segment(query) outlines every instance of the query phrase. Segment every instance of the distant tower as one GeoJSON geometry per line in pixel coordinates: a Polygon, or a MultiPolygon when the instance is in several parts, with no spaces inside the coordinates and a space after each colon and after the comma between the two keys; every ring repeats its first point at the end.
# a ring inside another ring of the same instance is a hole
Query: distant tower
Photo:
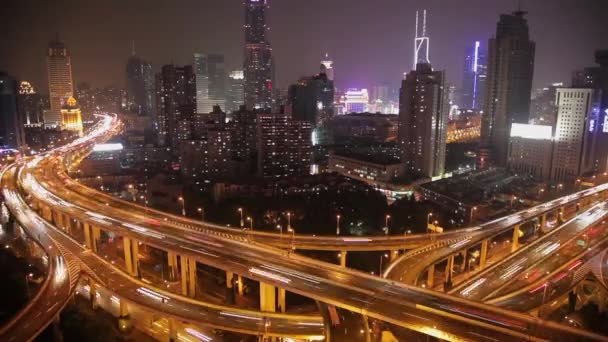
{"type": "Polygon", "coordinates": [[[61,125],[62,129],[78,132],[79,135],[82,135],[83,131],[82,116],[81,112],[76,100],[72,97],[70,97],[62,108],[61,111],[61,119],[62,117],[61,125]]]}
{"type": "Polygon", "coordinates": [[[273,76],[273,65],[272,50],[266,36],[268,29],[266,22],[265,15],[268,8],[268,0],[244,0],[245,10],[245,43],[244,76],[245,80],[244,84],[245,104],[249,109],[271,108],[272,104],[273,76]]]}
{"type": "Polygon", "coordinates": [[[461,91],[460,106],[465,108],[478,110],[483,108],[485,89],[485,83],[487,76],[487,61],[486,54],[479,41],[477,41],[466,49],[465,62],[463,76],[463,82],[461,91]]]}
{"type": "Polygon", "coordinates": [[[320,71],[321,73],[325,73],[327,76],[328,80],[332,81],[334,80],[334,76],[333,61],[330,59],[328,54],[326,53],[323,60],[321,62],[320,71]]]}
{"type": "Polygon", "coordinates": [[[416,25],[414,57],[413,69],[416,70],[416,64],[430,64],[429,55],[429,37],[427,36],[426,25],[426,10],[422,10],[422,20],[419,19],[419,11],[416,11],[416,25]]]}
{"type": "Polygon", "coordinates": [[[72,73],[71,62],[71,58],[64,43],[57,39],[49,44],[47,59],[47,65],[49,86],[50,110],[46,111],[44,119],[46,125],[59,125],[61,122],[61,110],[66,101],[74,95],[72,73]]]}
{"type": "MultiPolygon", "coordinates": [[[[155,90],[154,79],[154,75],[151,64],[137,57],[135,53],[135,46],[133,42],[131,56],[128,58],[126,68],[126,85],[128,105],[129,110],[143,116],[153,116],[155,104],[154,94],[155,90]]],[[[91,115],[91,113],[84,113],[87,115],[91,115]]]]}

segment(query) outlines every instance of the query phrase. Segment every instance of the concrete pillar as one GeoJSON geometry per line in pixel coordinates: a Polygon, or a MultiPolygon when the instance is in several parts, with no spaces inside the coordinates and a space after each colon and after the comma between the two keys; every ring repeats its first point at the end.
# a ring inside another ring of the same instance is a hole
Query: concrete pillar
{"type": "Polygon", "coordinates": [[[66,214],[64,214],[64,220],[66,232],[71,235],[72,233],[72,223],[73,223],[71,218],[66,214]]]}
{"type": "Polygon", "coordinates": [[[233,272],[226,271],[226,287],[229,288],[233,288],[233,284],[234,274],[233,272]]]}
{"type": "Polygon", "coordinates": [[[96,226],[92,226],[92,241],[93,249],[96,253],[99,249],[99,243],[101,235],[101,233],[100,228],[96,226]]]}
{"type": "Polygon", "coordinates": [[[511,252],[515,252],[519,247],[519,241],[520,229],[520,225],[518,224],[514,226],[512,241],[511,248],[511,252]]]}
{"type": "Polygon", "coordinates": [[[63,215],[61,212],[55,211],[54,214],[54,222],[56,227],[63,230],[65,229],[65,225],[63,219],[63,215]]]}
{"type": "Polygon", "coordinates": [[[241,275],[237,275],[237,291],[240,296],[243,296],[244,294],[244,280],[242,276],[241,275]]]}
{"type": "Polygon", "coordinates": [[[391,264],[398,256],[398,250],[394,250],[389,252],[389,260],[391,264]]]}
{"type": "Polygon", "coordinates": [[[127,271],[130,275],[135,277],[139,276],[139,271],[138,267],[139,263],[139,252],[138,241],[131,239],[127,237],[123,237],[124,255],[125,263],[127,271]]]}
{"type": "Polygon", "coordinates": [[[348,251],[344,250],[340,252],[340,266],[345,267],[346,267],[347,257],[347,252],[348,251]]]}
{"type": "Polygon", "coordinates": [[[490,240],[486,239],[482,241],[480,253],[480,261],[479,266],[480,264],[480,270],[481,270],[485,269],[487,260],[488,245],[489,241],[490,240]]]}
{"type": "Polygon", "coordinates": [[[467,249],[466,249],[461,252],[462,258],[462,262],[460,266],[460,272],[464,272],[466,271],[467,257],[467,249]]]}
{"type": "Polygon", "coordinates": [[[187,296],[188,296],[188,262],[187,257],[183,256],[180,256],[180,269],[181,281],[182,295],[187,296]]]}
{"type": "Polygon", "coordinates": [[[435,264],[433,264],[428,268],[427,277],[427,287],[429,288],[433,288],[434,284],[434,278],[435,264]]]}
{"type": "Polygon", "coordinates": [[[541,233],[545,233],[546,230],[547,214],[544,214],[540,216],[540,229],[541,233]]]}
{"type": "Polygon", "coordinates": [[[267,312],[276,312],[276,289],[274,286],[261,282],[260,283],[260,310],[267,312]]]}
{"type": "Polygon", "coordinates": [[[169,339],[170,342],[174,342],[178,340],[177,331],[177,329],[175,319],[171,318],[168,318],[167,321],[168,321],[169,339]]]}
{"type": "Polygon", "coordinates": [[[168,266],[168,273],[169,273],[168,277],[170,281],[174,281],[177,280],[178,276],[178,271],[179,263],[178,265],[177,255],[173,252],[167,252],[168,266]]]}
{"type": "Polygon", "coordinates": [[[91,227],[88,223],[84,223],[83,227],[85,239],[85,243],[86,247],[95,251],[94,248],[92,237],[91,227]]]}
{"type": "Polygon", "coordinates": [[[123,332],[129,332],[132,328],[132,324],[129,315],[128,307],[126,301],[122,299],[120,299],[119,308],[118,326],[120,331],[123,332]]]}
{"type": "Polygon", "coordinates": [[[180,256],[181,272],[181,276],[182,294],[185,296],[194,297],[196,288],[196,259],[190,258],[184,256],[180,256]]]}
{"type": "Polygon", "coordinates": [[[560,207],[558,210],[558,218],[557,220],[559,225],[563,224],[565,222],[564,217],[564,207],[560,207]]]}
{"type": "Polygon", "coordinates": [[[444,289],[446,292],[452,288],[452,280],[455,255],[452,255],[448,257],[445,271],[445,280],[444,289]]]}
{"type": "Polygon", "coordinates": [[[94,284],[90,284],[89,297],[91,304],[92,309],[95,310],[98,308],[97,295],[97,290],[95,285],[94,284]]]}
{"type": "Polygon", "coordinates": [[[286,312],[286,293],[285,289],[281,288],[278,288],[278,305],[281,312],[284,313],[286,312]]]}
{"type": "Polygon", "coordinates": [[[120,313],[119,317],[124,317],[129,316],[128,306],[126,301],[122,299],[120,299],[119,304],[120,309],[120,313]]]}

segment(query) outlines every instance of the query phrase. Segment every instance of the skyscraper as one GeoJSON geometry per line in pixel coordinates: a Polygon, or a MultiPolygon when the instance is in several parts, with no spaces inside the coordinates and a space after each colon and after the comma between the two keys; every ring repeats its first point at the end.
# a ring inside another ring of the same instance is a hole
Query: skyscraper
{"type": "Polygon", "coordinates": [[[479,110],[483,107],[485,91],[485,86],[487,74],[487,62],[486,53],[481,46],[481,42],[477,41],[466,49],[463,78],[463,82],[461,91],[460,106],[469,109],[479,110]]]}
{"type": "Polygon", "coordinates": [[[62,107],[61,112],[62,119],[61,126],[62,129],[76,132],[80,135],[82,135],[83,131],[82,115],[79,107],[75,98],[72,97],[67,100],[65,105],[62,107]]]}
{"type": "Polygon", "coordinates": [[[416,11],[416,20],[415,39],[414,58],[413,65],[413,69],[416,69],[417,64],[430,64],[429,55],[429,47],[430,39],[427,35],[426,28],[426,10],[422,10],[422,18],[419,18],[419,13],[420,12],[416,11]]]}
{"type": "Polygon", "coordinates": [[[481,130],[481,147],[479,155],[479,164],[481,168],[487,167],[489,158],[496,166],[505,166],[507,162],[508,146],[511,123],[528,123],[530,108],[531,91],[534,65],[535,43],[530,40],[528,26],[525,16],[526,12],[517,11],[512,14],[501,15],[498,23],[495,37],[489,39],[488,72],[485,99],[481,130]]]}
{"type": "Polygon", "coordinates": [[[50,125],[59,125],[61,122],[61,109],[68,99],[74,96],[71,62],[71,58],[64,43],[57,38],[49,44],[47,59],[47,66],[49,86],[50,110],[46,111],[44,116],[45,124],[50,125]]]}
{"type": "Polygon", "coordinates": [[[32,85],[26,81],[22,81],[19,88],[19,92],[17,100],[17,108],[21,122],[25,125],[35,125],[43,123],[43,112],[45,108],[45,102],[42,96],[38,93],[36,93],[32,85]]]}
{"type": "Polygon", "coordinates": [[[196,77],[196,113],[210,113],[214,106],[218,105],[225,110],[226,104],[226,75],[224,63],[224,56],[217,54],[197,54],[194,54],[194,70],[196,77]]]}
{"type": "Polygon", "coordinates": [[[333,61],[330,59],[328,54],[326,53],[322,61],[321,60],[320,72],[326,74],[328,79],[329,80],[333,82],[334,80],[334,74],[333,61]]]}
{"type": "Polygon", "coordinates": [[[239,110],[240,106],[244,104],[244,76],[242,70],[235,70],[230,73],[228,79],[228,85],[226,107],[226,112],[230,113],[239,110]]]}
{"type": "Polygon", "coordinates": [[[170,146],[177,150],[179,143],[178,127],[182,127],[193,119],[195,108],[195,78],[192,66],[186,66],[180,67],[173,65],[166,65],[161,68],[161,73],[157,74],[157,129],[158,141],[161,146],[170,146]]]}
{"type": "Polygon", "coordinates": [[[558,88],[556,96],[556,104],[557,110],[556,129],[554,139],[554,153],[551,175],[552,180],[559,181],[572,180],[586,172],[598,170],[598,155],[603,147],[599,142],[603,130],[600,120],[601,91],[593,89],[571,88],[558,88]]]}
{"type": "MultiPolygon", "coordinates": [[[[426,34],[426,12],[425,10],[422,30],[417,27],[415,54],[418,62],[413,70],[406,74],[400,89],[399,112],[399,127],[398,138],[400,146],[401,160],[406,166],[406,171],[411,174],[429,178],[443,175],[445,167],[445,161],[447,130],[447,119],[448,109],[445,104],[446,96],[444,88],[445,76],[443,71],[433,71],[427,53],[422,51],[428,51],[428,38],[426,34]],[[424,40],[418,36],[418,32],[423,32],[424,40]]],[[[420,25],[417,12],[417,26],[420,25]]]]}
{"type": "Polygon", "coordinates": [[[271,48],[266,36],[268,29],[265,16],[268,5],[268,0],[244,0],[245,8],[245,44],[244,75],[245,81],[244,85],[245,103],[249,109],[262,108],[271,108],[272,104],[273,76],[273,61],[271,48]]]}
{"type": "Polygon", "coordinates": [[[154,105],[154,76],[151,64],[141,59],[135,55],[135,50],[127,61],[126,72],[127,106],[130,111],[143,116],[149,116],[153,115],[154,105]]]}
{"type": "Polygon", "coordinates": [[[24,143],[24,138],[22,122],[19,120],[19,116],[17,110],[17,83],[15,79],[6,73],[0,71],[0,148],[7,147],[19,149],[24,143]]]}

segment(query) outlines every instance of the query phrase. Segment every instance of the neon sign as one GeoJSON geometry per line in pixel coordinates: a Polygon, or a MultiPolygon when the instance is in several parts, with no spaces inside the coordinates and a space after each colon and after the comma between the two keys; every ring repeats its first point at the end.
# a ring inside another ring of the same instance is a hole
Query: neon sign
{"type": "Polygon", "coordinates": [[[607,109],[604,111],[605,113],[603,125],[603,133],[608,133],[608,109],[607,109]]]}

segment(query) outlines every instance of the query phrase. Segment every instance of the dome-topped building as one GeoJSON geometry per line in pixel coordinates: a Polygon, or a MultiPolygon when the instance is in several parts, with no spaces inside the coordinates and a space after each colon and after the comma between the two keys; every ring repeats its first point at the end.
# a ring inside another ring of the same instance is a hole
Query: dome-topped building
{"type": "Polygon", "coordinates": [[[69,97],[65,104],[61,109],[61,125],[62,129],[79,132],[81,136],[83,131],[82,116],[81,111],[75,98],[73,97],[69,97]]]}

